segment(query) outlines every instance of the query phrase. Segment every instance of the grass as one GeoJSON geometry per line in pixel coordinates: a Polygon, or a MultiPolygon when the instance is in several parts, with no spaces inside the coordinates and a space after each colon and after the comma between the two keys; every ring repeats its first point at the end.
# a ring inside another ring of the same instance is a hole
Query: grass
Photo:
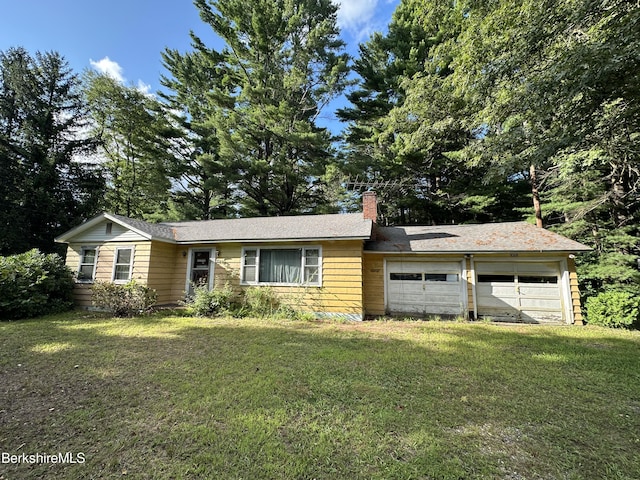
{"type": "Polygon", "coordinates": [[[0,479],[41,478],[73,478],[378,479],[593,479],[638,479],[640,469],[640,333],[585,327],[510,326],[453,322],[379,322],[347,323],[187,318],[155,316],[138,319],[111,319],[83,312],[27,321],[0,323],[0,454],[83,453],[86,460],[83,464],[0,464],[0,479]]]}

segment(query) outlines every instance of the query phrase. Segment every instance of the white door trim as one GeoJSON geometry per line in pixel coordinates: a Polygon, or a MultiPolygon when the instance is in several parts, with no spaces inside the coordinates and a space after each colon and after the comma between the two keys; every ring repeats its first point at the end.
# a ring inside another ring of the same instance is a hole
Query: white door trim
{"type": "Polygon", "coordinates": [[[208,285],[208,289],[212,291],[214,284],[214,278],[216,258],[217,252],[215,248],[203,248],[193,247],[188,249],[187,262],[187,268],[185,284],[185,292],[189,293],[191,288],[191,282],[193,258],[196,252],[209,252],[209,264],[208,285]]]}

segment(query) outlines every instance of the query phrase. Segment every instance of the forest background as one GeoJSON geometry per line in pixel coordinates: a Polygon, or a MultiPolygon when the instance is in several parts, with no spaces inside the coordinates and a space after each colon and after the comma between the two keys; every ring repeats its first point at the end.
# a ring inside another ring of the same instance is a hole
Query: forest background
{"type": "Polygon", "coordinates": [[[185,52],[168,48],[161,54],[166,72],[161,79],[162,90],[153,95],[96,72],[74,72],[60,52],[29,52],[19,46],[0,52],[0,252],[6,255],[37,248],[45,252],[55,251],[54,237],[103,210],[149,221],[201,219],[340,212],[359,209],[359,192],[353,181],[378,186],[381,224],[440,224],[529,220],[593,247],[577,258],[582,291],[587,298],[609,290],[640,294],[639,249],[640,133],[640,2],[636,0],[401,0],[385,33],[375,33],[360,45],[357,58],[348,56],[336,22],[336,5],[328,0],[195,0],[201,18],[226,44],[216,50],[191,32],[191,49],[185,52]],[[335,113],[348,125],[339,137],[318,124],[319,116],[345,91],[350,104],[335,113]]]}

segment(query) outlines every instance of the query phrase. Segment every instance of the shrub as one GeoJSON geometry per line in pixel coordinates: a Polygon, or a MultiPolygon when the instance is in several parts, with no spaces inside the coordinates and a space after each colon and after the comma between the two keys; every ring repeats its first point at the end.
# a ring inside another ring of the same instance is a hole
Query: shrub
{"type": "Polygon", "coordinates": [[[52,313],[59,313],[73,308],[73,301],[72,294],[74,285],[72,272],[67,268],[61,257],[55,254],[42,254],[37,248],[22,254],[4,257],[0,257],[0,319],[13,319],[34,317],[52,313]]]}
{"type": "Polygon", "coordinates": [[[156,291],[132,280],[125,284],[118,284],[107,282],[95,282],[91,288],[92,292],[92,302],[95,307],[105,310],[118,317],[129,317],[141,314],[149,311],[156,301],[157,296],[156,291]]]}
{"type": "Polygon", "coordinates": [[[251,287],[245,290],[244,297],[244,304],[249,314],[261,317],[274,316],[281,306],[281,301],[276,291],[271,286],[262,286],[258,287],[251,287]]]}
{"type": "Polygon", "coordinates": [[[298,309],[291,304],[301,303],[301,298],[288,297],[287,302],[283,302],[281,297],[276,290],[269,286],[260,286],[258,287],[251,287],[245,290],[242,315],[262,317],[266,317],[286,319],[295,319],[308,321],[315,319],[315,315],[310,312],[305,312],[298,309]]]}
{"type": "Polygon", "coordinates": [[[228,283],[222,288],[216,288],[210,290],[205,286],[200,286],[194,287],[193,294],[185,301],[189,314],[200,317],[209,317],[232,312],[234,305],[235,295],[233,289],[228,283]]]}
{"type": "Polygon", "coordinates": [[[594,297],[588,298],[585,305],[587,317],[587,323],[595,325],[617,328],[629,328],[636,326],[640,323],[640,300],[630,292],[612,290],[603,292],[594,297]]]}

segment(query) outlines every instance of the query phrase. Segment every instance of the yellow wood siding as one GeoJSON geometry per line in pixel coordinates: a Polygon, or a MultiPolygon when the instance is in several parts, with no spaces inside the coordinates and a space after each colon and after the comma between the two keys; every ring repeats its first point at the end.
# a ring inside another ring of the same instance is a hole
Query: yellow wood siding
{"type": "MultiPolygon", "coordinates": [[[[95,281],[104,282],[108,282],[112,281],[113,275],[113,270],[114,254],[117,247],[133,247],[134,251],[132,279],[143,284],[147,284],[150,263],[151,245],[150,241],[142,242],[108,243],[98,246],[97,263],[95,277],[95,281]]],[[[82,247],[88,245],[85,243],[73,243],[68,245],[66,264],[73,272],[77,272],[82,247]]],[[[74,291],[74,298],[79,306],[87,307],[91,305],[91,300],[90,283],[76,283],[74,291]]]]}
{"type": "MultiPolygon", "coordinates": [[[[273,286],[274,290],[291,306],[307,311],[321,313],[354,315],[361,316],[363,312],[362,285],[362,241],[302,242],[287,242],[270,245],[262,244],[254,246],[261,248],[288,246],[322,246],[322,286],[273,286]]],[[[214,285],[221,286],[228,283],[241,295],[242,291],[251,286],[240,284],[240,275],[242,248],[249,245],[235,244],[222,244],[216,247],[218,252],[214,276],[214,285]]]]}
{"type": "Polygon", "coordinates": [[[568,266],[570,285],[570,289],[574,319],[574,324],[583,325],[584,321],[581,309],[580,297],[578,280],[575,263],[574,259],[568,257],[568,266]]]}
{"type": "MultiPolygon", "coordinates": [[[[148,269],[148,275],[147,286],[156,290],[157,296],[157,302],[159,305],[176,303],[180,297],[174,294],[176,283],[176,264],[181,256],[180,251],[176,245],[156,241],[151,243],[150,258],[150,263],[148,269]]],[[[184,290],[184,278],[182,278],[183,288],[184,290]]]]}
{"type": "Polygon", "coordinates": [[[384,256],[381,254],[366,254],[364,257],[363,274],[364,292],[364,306],[366,315],[385,315],[384,290],[384,256]]]}

